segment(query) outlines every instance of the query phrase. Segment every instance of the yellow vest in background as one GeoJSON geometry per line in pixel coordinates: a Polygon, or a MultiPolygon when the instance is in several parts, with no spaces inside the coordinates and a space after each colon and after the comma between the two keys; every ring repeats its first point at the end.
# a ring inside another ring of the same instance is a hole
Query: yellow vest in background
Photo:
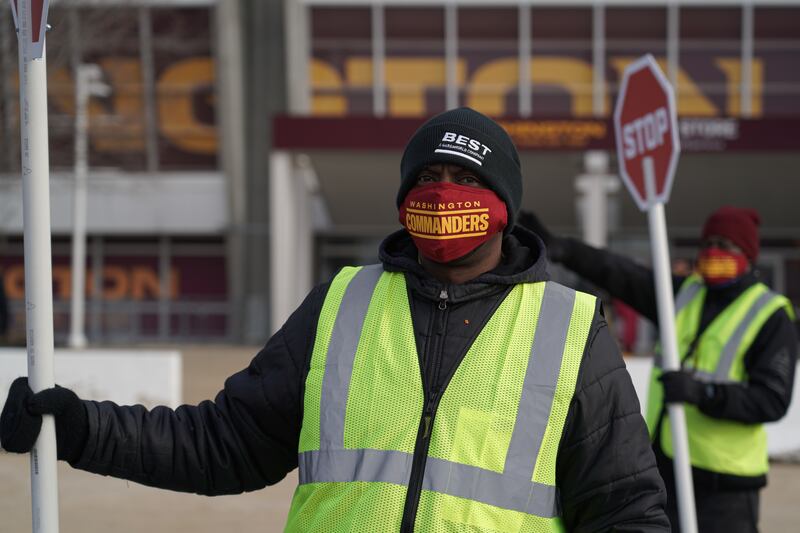
{"type": "MultiPolygon", "coordinates": [[[[767,319],[780,308],[784,308],[790,316],[795,316],[788,298],[771,291],[763,283],[757,283],[746,290],[708,325],[696,342],[691,354],[687,354],[696,339],[707,289],[699,276],[693,275],[686,279],[676,297],[676,328],[678,352],[683,361],[683,368],[693,370],[697,378],[708,383],[746,383],[748,378],[745,366],[745,355],[767,319]]],[[[686,404],[685,409],[691,462],[693,466],[714,472],[742,476],[758,476],[768,472],[767,439],[763,424],[749,424],[706,416],[695,406],[686,404]]],[[[661,373],[660,358],[656,359],[651,376],[646,419],[651,438],[655,438],[657,426],[662,412],[660,435],[660,447],[668,457],[673,457],[672,434],[663,402],[663,387],[659,379],[661,373]]]]}

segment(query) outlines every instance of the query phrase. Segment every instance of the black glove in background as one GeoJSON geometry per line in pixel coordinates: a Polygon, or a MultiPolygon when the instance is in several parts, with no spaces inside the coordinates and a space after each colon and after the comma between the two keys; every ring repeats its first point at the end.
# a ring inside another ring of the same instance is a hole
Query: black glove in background
{"type": "Polygon", "coordinates": [[[78,396],[71,390],[57,386],[34,394],[29,386],[27,377],[19,377],[12,384],[0,418],[0,443],[6,451],[17,453],[28,453],[34,445],[41,428],[42,414],[51,414],[55,416],[58,459],[74,462],[78,460],[85,444],[88,434],[88,417],[85,406],[78,396]]]}
{"type": "Polygon", "coordinates": [[[663,373],[659,379],[662,382],[664,390],[664,403],[686,403],[700,406],[707,398],[706,390],[708,384],[695,379],[691,373],[684,371],[672,371],[663,373]]]}

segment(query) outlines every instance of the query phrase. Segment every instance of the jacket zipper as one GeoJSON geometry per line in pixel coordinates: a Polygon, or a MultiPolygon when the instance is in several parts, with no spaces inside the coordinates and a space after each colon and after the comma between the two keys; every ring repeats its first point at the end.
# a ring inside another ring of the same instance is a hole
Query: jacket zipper
{"type": "Polygon", "coordinates": [[[440,293],[437,307],[439,311],[436,318],[439,322],[431,363],[431,375],[428,388],[424,391],[426,399],[416,441],[412,463],[412,467],[400,530],[403,533],[413,533],[421,492],[425,466],[427,458],[433,424],[442,390],[446,387],[446,382],[441,388],[434,390],[438,376],[444,335],[447,321],[449,293],[444,288],[440,293]]]}

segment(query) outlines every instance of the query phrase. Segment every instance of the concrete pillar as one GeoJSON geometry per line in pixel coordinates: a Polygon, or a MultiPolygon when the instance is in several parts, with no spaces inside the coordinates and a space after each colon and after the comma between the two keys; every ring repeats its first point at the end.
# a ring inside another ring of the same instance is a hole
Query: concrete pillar
{"type": "Polygon", "coordinates": [[[609,157],[607,152],[593,150],[586,153],[584,157],[586,172],[576,178],[575,186],[576,190],[580,195],[579,202],[584,241],[594,247],[605,248],[608,240],[608,194],[616,192],[619,188],[619,181],[615,175],[609,173],[609,157]]]}
{"type": "Polygon", "coordinates": [[[288,92],[287,97],[289,110],[296,115],[302,115],[309,114],[311,110],[311,94],[309,74],[309,68],[311,53],[311,32],[309,12],[309,8],[305,3],[298,0],[285,0],[283,16],[286,28],[292,29],[286,34],[286,82],[291,89],[288,92]]]}
{"type": "Polygon", "coordinates": [[[296,178],[293,182],[297,207],[297,239],[295,252],[296,270],[296,278],[295,295],[298,304],[302,301],[313,286],[315,261],[314,250],[315,229],[314,222],[315,198],[318,191],[318,181],[309,157],[301,154],[296,159],[296,178]]]}
{"type": "MultiPolygon", "coordinates": [[[[217,55],[220,98],[226,107],[219,109],[224,168],[230,184],[230,228],[228,244],[228,278],[231,309],[231,340],[254,344],[265,344],[270,332],[270,224],[269,220],[270,152],[272,145],[272,116],[287,112],[287,59],[284,35],[286,15],[284,7],[296,3],[279,0],[220,0],[217,9],[217,55]],[[229,23],[238,25],[240,31],[232,33],[229,26],[223,31],[229,23]],[[241,58],[239,65],[227,62],[241,58]],[[226,117],[226,109],[233,112],[226,117]]],[[[299,76],[303,74],[303,68],[292,71],[299,76]]]]}
{"type": "Polygon", "coordinates": [[[229,310],[229,336],[237,341],[244,338],[245,326],[246,251],[247,189],[245,131],[244,46],[242,5],[239,0],[219,0],[215,9],[215,57],[218,123],[220,146],[219,150],[220,166],[226,177],[228,194],[228,229],[226,239],[226,263],[229,310]]]}
{"type": "Polygon", "coordinates": [[[313,265],[312,195],[308,188],[304,173],[311,169],[297,166],[291,154],[284,151],[273,151],[270,157],[269,221],[271,230],[270,239],[270,315],[271,333],[277,331],[310,290],[313,265]]]}

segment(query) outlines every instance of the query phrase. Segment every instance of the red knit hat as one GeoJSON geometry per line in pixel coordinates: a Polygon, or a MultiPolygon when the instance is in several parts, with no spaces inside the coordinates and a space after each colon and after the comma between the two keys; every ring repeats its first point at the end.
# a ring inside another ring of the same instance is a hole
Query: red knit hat
{"type": "Polygon", "coordinates": [[[751,262],[755,262],[759,252],[759,240],[758,227],[761,221],[760,216],[756,210],[729,206],[723,206],[709,216],[704,225],[702,235],[703,239],[713,236],[717,236],[727,238],[740,248],[751,262]]]}

